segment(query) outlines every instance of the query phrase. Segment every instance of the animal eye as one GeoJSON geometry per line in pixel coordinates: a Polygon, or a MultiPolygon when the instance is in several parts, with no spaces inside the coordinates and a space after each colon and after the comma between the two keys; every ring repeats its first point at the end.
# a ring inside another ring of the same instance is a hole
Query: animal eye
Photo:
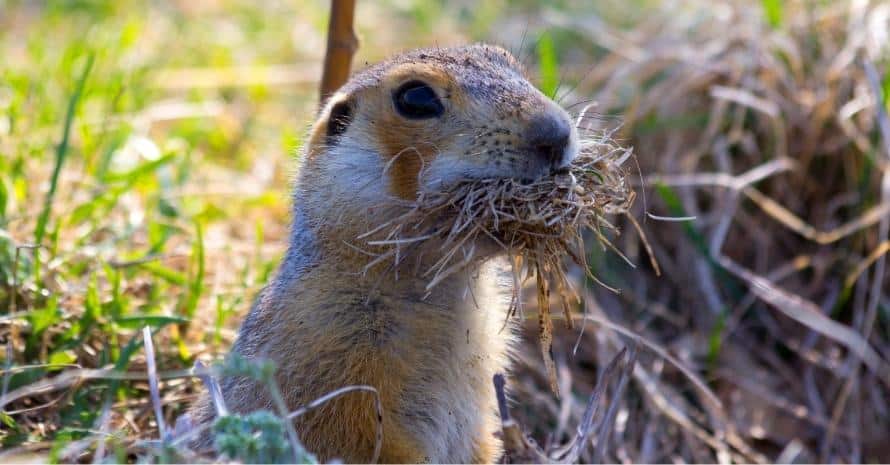
{"type": "Polygon", "coordinates": [[[400,114],[405,117],[411,119],[426,119],[440,116],[444,111],[444,107],[441,101],[431,87],[424,83],[419,81],[410,81],[400,86],[395,92],[393,97],[395,105],[400,114]]]}

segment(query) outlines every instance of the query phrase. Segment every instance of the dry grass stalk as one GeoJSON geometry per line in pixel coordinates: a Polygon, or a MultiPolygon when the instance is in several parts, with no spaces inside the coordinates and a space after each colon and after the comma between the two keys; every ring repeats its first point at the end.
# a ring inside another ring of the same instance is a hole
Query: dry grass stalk
{"type": "Polygon", "coordinates": [[[149,383],[150,396],[156,419],[159,435],[162,441],[167,440],[167,430],[164,419],[157,372],[154,347],[150,327],[146,326],[142,330],[146,359],[147,371],[149,383]]]}
{"type": "Polygon", "coordinates": [[[358,40],[353,28],[355,9],[355,0],[331,0],[330,18],[328,28],[328,38],[322,78],[320,89],[320,99],[322,103],[334,92],[347,81],[350,72],[352,58],[358,47],[358,40]]]}
{"type": "Polygon", "coordinates": [[[658,7],[644,16],[633,30],[620,30],[592,15],[549,14],[546,21],[567,27],[613,53],[601,59],[579,88],[578,98],[596,98],[603,113],[623,115],[624,134],[639,152],[658,156],[639,158],[649,189],[644,191],[654,213],[695,218],[688,224],[661,224],[651,244],[666,272],[662,279],[644,271],[614,278],[623,288],[622,296],[596,295],[609,319],[639,331],[671,353],[686,354],[691,371],[707,372],[711,363],[763,388],[756,396],[730,377],[711,382],[727,416],[715,415],[707,396],[697,391],[689,401],[663,395],[678,370],[644,367],[651,381],[635,375],[635,384],[662,414],[654,416],[642,408],[627,422],[655,426],[629,430],[623,442],[631,461],[718,460],[726,452],[753,460],[784,458],[784,447],[796,440],[798,461],[875,461],[887,456],[886,432],[888,387],[887,326],[880,313],[890,285],[885,263],[890,215],[890,170],[885,152],[890,151],[890,120],[881,101],[888,82],[890,7],[886,2],[781,2],[781,16],[770,18],[749,2],[729,1],[716,8],[708,2],[686,1],[658,7]],[[800,416],[778,412],[768,399],[781,399],[799,406],[800,416]],[[683,436],[672,435],[664,422],[680,425],[683,436]],[[652,444],[672,444],[663,451],[653,451],[652,444]],[[720,344],[705,350],[707,337],[720,344]],[[733,443],[731,427],[744,442],[733,443]],[[640,311],[626,312],[629,304],[640,311]]]}
{"type": "Polygon", "coordinates": [[[607,439],[613,427],[617,408],[627,382],[633,372],[637,358],[637,348],[634,344],[629,350],[626,346],[608,363],[589,397],[586,407],[574,435],[569,442],[563,445],[552,444],[543,448],[523,432],[520,424],[511,417],[506,401],[504,376],[500,374],[495,375],[494,381],[502,427],[501,433],[504,441],[505,459],[512,463],[577,463],[582,453],[591,442],[592,437],[596,433],[596,458],[604,456],[608,443],[607,439]],[[609,389],[614,384],[610,398],[606,400],[607,408],[605,414],[597,415],[609,389]]]}
{"type": "MultiPolygon", "coordinates": [[[[633,203],[634,194],[628,187],[622,165],[631,155],[631,150],[617,145],[608,134],[589,134],[579,155],[565,172],[528,182],[512,179],[484,179],[463,181],[446,190],[422,193],[404,214],[373,229],[359,237],[372,246],[385,247],[365,270],[391,259],[395,266],[421,244],[435,243],[442,256],[422,274],[429,279],[428,291],[448,277],[474,264],[477,260],[476,241],[491,240],[514,258],[514,283],[521,283],[523,269],[537,281],[539,344],[549,377],[551,390],[558,395],[556,368],[551,356],[553,326],[550,315],[551,290],[556,290],[568,328],[572,327],[571,306],[581,300],[567,278],[565,256],[569,257],[594,280],[599,282],[587,267],[584,233],[591,232],[602,246],[617,251],[604,231],[618,232],[605,216],[625,213],[633,203]]],[[[510,316],[519,308],[518,292],[511,303],[510,316]]]]}
{"type": "Polygon", "coordinates": [[[330,401],[347,393],[360,392],[366,392],[372,394],[374,398],[376,418],[375,443],[374,449],[370,463],[374,464],[378,463],[382,449],[384,429],[383,430],[384,412],[382,401],[379,392],[375,387],[367,385],[348,385],[330,392],[289,413],[286,417],[288,420],[292,420],[320,407],[330,401]]]}

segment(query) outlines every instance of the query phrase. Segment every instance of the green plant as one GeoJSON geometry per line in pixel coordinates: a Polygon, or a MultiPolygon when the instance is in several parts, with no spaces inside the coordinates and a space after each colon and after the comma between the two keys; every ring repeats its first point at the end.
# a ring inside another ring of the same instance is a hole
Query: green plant
{"type": "Polygon", "coordinates": [[[286,438],[286,434],[282,419],[267,411],[257,411],[244,416],[234,415],[229,415],[218,418],[212,427],[214,446],[218,454],[225,459],[248,463],[317,463],[310,455],[306,454],[294,457],[286,438]]]}

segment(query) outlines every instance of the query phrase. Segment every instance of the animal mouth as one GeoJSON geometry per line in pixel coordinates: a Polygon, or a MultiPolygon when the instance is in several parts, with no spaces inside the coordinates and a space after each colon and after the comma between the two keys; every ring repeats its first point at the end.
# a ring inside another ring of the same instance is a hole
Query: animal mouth
{"type": "Polygon", "coordinates": [[[514,181],[524,185],[529,185],[550,178],[555,178],[566,175],[570,173],[570,164],[566,163],[559,166],[541,163],[539,166],[535,166],[517,172],[487,175],[471,174],[465,177],[464,181],[496,180],[514,181]]]}

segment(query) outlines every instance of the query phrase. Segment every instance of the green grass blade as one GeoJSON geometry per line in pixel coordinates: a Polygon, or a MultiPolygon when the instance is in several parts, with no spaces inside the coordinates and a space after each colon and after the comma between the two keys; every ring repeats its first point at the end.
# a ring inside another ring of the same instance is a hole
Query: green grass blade
{"type": "Polygon", "coordinates": [[[783,20],[783,15],[782,0],[761,0],[762,7],[768,24],[774,29],[778,29],[781,25],[783,20]]]}
{"type": "Polygon", "coordinates": [[[537,45],[537,51],[539,63],[540,79],[540,89],[546,95],[552,98],[554,97],[559,83],[558,70],[558,62],[554,43],[550,34],[546,32],[541,35],[537,45]]]}
{"type": "Polygon", "coordinates": [[[92,53],[87,56],[87,61],[79,78],[75,90],[69,99],[62,137],[56,151],[54,168],[52,174],[49,189],[41,212],[38,218],[34,239],[35,244],[41,244],[46,232],[46,228],[58,183],[59,176],[68,152],[70,132],[76,109],[80,99],[88,76],[92,68],[94,61],[94,56],[92,53]]]}
{"type": "Polygon", "coordinates": [[[184,313],[187,318],[193,318],[197,308],[200,297],[204,290],[205,264],[205,253],[203,237],[203,229],[200,221],[195,221],[195,230],[196,238],[193,245],[192,256],[194,269],[192,278],[189,284],[189,294],[184,313]]]}
{"type": "Polygon", "coordinates": [[[161,328],[169,324],[178,323],[185,323],[190,320],[187,318],[177,316],[136,314],[118,318],[115,321],[120,328],[135,329],[150,326],[161,328]]]}
{"type": "Polygon", "coordinates": [[[151,262],[146,262],[148,263],[141,264],[140,267],[155,276],[175,285],[183,286],[188,283],[188,279],[185,274],[157,263],[151,262]]]}
{"type": "Polygon", "coordinates": [[[5,224],[6,210],[8,203],[9,194],[6,185],[4,178],[0,178],[0,228],[5,224]]]}

